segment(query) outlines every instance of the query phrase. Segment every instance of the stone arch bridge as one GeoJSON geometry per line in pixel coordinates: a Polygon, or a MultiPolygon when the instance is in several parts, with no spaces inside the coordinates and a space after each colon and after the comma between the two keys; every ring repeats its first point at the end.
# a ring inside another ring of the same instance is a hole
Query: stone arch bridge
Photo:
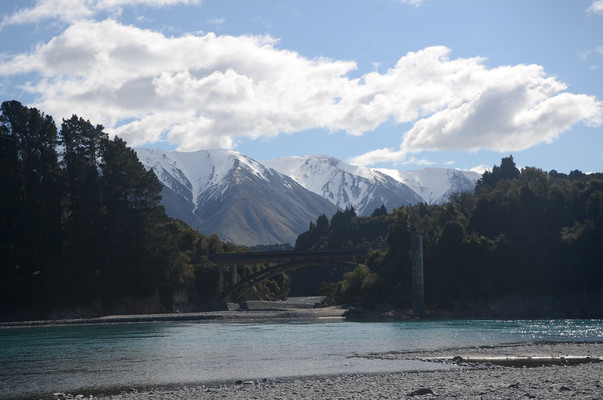
{"type": "Polygon", "coordinates": [[[256,285],[286,271],[312,266],[353,265],[362,264],[369,249],[346,249],[344,250],[302,251],[249,252],[213,255],[208,258],[217,264],[222,278],[225,267],[229,269],[231,278],[231,285],[221,296],[221,302],[229,301],[236,302],[256,285]],[[247,266],[252,266],[249,273],[247,266]],[[259,268],[263,264],[265,268],[259,268]]]}

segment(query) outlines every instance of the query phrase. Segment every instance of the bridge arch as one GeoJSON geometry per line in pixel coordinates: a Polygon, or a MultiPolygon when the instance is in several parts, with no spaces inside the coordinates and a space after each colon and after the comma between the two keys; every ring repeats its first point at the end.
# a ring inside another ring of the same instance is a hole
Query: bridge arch
{"type": "Polygon", "coordinates": [[[296,269],[312,266],[357,265],[364,262],[364,258],[368,251],[367,249],[348,249],[346,250],[306,251],[287,251],[256,253],[239,253],[215,255],[209,258],[221,268],[228,267],[231,272],[231,287],[221,295],[221,302],[229,301],[236,302],[255,286],[281,273],[296,269]],[[237,268],[242,265],[245,270],[245,265],[256,265],[261,263],[267,264],[267,268],[253,273],[247,277],[244,273],[239,282],[237,268]],[[277,265],[268,265],[273,262],[277,265]]]}

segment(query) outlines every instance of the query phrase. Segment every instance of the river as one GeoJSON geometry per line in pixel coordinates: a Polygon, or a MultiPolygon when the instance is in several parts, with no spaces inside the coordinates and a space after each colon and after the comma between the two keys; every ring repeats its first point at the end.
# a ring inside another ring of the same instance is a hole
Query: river
{"type": "Polygon", "coordinates": [[[271,379],[296,376],[432,369],[447,367],[441,364],[400,360],[378,360],[354,357],[373,352],[424,350],[535,341],[603,341],[603,320],[557,320],[547,321],[510,320],[504,321],[482,320],[449,320],[451,321],[340,322],[174,322],[0,329],[0,398],[40,398],[54,392],[79,393],[104,393],[125,388],[142,388],[163,385],[198,384],[238,380],[271,379]]]}

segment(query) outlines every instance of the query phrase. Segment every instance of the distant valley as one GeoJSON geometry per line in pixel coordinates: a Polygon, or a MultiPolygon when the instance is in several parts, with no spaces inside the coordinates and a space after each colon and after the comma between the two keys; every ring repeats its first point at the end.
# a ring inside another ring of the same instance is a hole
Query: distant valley
{"type": "Polygon", "coordinates": [[[251,246],[263,244],[294,243],[298,235],[308,229],[309,223],[322,214],[330,216],[340,209],[353,206],[358,215],[369,215],[377,208],[384,204],[389,211],[399,206],[419,203],[440,204],[446,201],[451,193],[472,190],[480,177],[478,173],[453,169],[433,168],[411,171],[387,170],[353,166],[335,158],[323,155],[281,158],[274,160],[258,162],[234,150],[205,150],[193,152],[172,152],[150,149],[135,149],[140,160],[147,169],[152,169],[163,185],[162,202],[169,216],[180,219],[205,234],[218,233],[222,240],[251,246]]]}

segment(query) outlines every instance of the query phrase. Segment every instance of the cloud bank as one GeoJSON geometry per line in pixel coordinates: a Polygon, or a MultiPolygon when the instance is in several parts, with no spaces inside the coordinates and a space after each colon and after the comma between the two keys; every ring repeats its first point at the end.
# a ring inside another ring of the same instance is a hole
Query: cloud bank
{"type": "Polygon", "coordinates": [[[0,29],[6,26],[40,22],[49,19],[54,19],[66,22],[74,22],[90,18],[99,13],[107,11],[121,13],[121,8],[126,7],[144,5],[154,7],[161,7],[179,4],[199,4],[202,0],[38,0],[35,6],[18,11],[13,14],[5,16],[0,24],[0,29]]]}
{"type": "MultiPolygon", "coordinates": [[[[488,68],[480,57],[449,59],[451,50],[445,47],[430,47],[403,55],[394,67],[382,73],[375,71],[354,79],[349,76],[357,67],[355,62],[323,58],[308,59],[295,52],[278,48],[278,41],[269,36],[218,36],[212,33],[174,37],[109,20],[98,22],[88,20],[76,22],[58,36],[30,52],[0,59],[0,76],[14,76],[25,73],[35,77],[24,87],[37,98],[33,105],[58,118],[68,118],[73,113],[105,126],[110,133],[120,135],[133,146],[165,141],[179,145],[178,150],[189,151],[206,148],[228,148],[236,146],[238,138],[264,138],[318,128],[358,135],[369,134],[383,123],[411,123],[413,128],[403,133],[400,148],[374,150],[350,160],[356,164],[367,165],[388,161],[402,161],[412,153],[436,150],[469,150],[490,149],[500,151],[522,150],[540,143],[552,141],[578,121],[597,127],[602,121],[602,104],[592,96],[568,93],[565,84],[546,74],[540,65],[522,65],[488,68]]],[[[126,0],[98,0],[85,3],[89,6],[101,7],[124,4],[126,0]]],[[[163,4],[171,0],[155,0],[163,4]]]]}

